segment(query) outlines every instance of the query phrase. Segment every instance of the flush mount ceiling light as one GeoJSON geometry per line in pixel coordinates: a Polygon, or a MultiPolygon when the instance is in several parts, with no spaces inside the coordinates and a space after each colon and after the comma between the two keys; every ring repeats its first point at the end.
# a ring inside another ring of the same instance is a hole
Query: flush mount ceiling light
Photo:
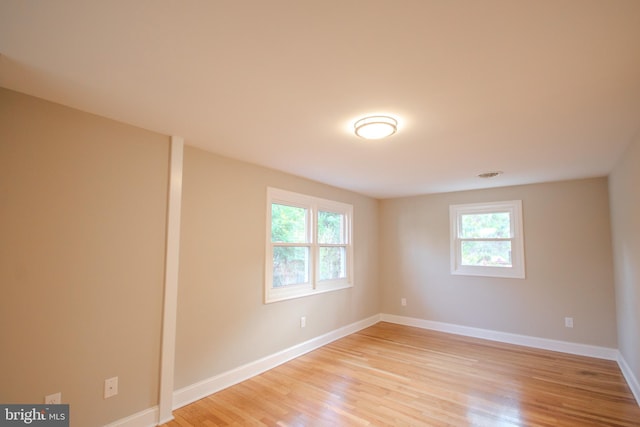
{"type": "Polygon", "coordinates": [[[393,135],[397,130],[397,120],[390,116],[378,115],[373,116],[367,116],[355,122],[354,126],[356,135],[365,139],[381,139],[393,135]]]}

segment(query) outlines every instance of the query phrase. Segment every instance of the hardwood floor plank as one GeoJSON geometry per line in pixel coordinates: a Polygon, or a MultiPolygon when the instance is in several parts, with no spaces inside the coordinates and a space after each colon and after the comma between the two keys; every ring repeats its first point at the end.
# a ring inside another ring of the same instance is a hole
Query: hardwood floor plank
{"type": "Polygon", "coordinates": [[[640,409],[615,362],[517,346],[381,322],[371,327],[334,342],[255,377],[174,411],[175,419],[163,427],[217,426],[394,426],[472,426],[505,427],[610,426],[625,427],[640,426],[640,409]]]}

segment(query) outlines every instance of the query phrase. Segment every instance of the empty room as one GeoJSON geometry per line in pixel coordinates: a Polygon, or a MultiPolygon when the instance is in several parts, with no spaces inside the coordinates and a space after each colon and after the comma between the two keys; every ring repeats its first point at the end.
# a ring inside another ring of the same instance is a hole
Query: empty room
{"type": "Polygon", "coordinates": [[[640,426],[640,0],[526,0],[162,1],[0,0],[0,425],[51,425],[80,427],[313,426],[640,426]]]}

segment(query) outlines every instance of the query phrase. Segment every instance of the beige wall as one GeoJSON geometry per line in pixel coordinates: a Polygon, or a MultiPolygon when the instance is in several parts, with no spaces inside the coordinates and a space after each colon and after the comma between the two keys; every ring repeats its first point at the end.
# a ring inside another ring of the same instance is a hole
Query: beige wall
{"type": "Polygon", "coordinates": [[[610,235],[607,182],[606,178],[581,180],[385,200],[381,202],[380,224],[382,310],[386,313],[531,336],[616,348],[615,308],[610,235]],[[526,262],[526,279],[487,278],[450,275],[449,250],[449,205],[516,199],[523,200],[524,231],[526,262]],[[574,317],[575,327],[570,329],[564,327],[564,316],[574,317]],[[406,308],[399,305],[402,297],[408,298],[406,308]]]}
{"type": "Polygon", "coordinates": [[[615,168],[610,177],[610,189],[613,245],[615,260],[615,273],[619,350],[632,371],[638,383],[640,383],[640,137],[637,137],[622,156],[620,162],[615,168]]]}
{"type": "MultiPolygon", "coordinates": [[[[158,394],[169,151],[170,138],[0,88],[0,286],[0,334],[4,343],[0,352],[0,403],[42,402],[44,395],[62,391],[63,402],[71,404],[72,426],[99,426],[158,405],[158,394]],[[119,376],[119,395],[105,401],[102,396],[104,378],[119,376]]],[[[185,152],[175,388],[183,387],[378,313],[380,296],[378,285],[378,201],[275,171],[224,158],[187,146],[185,152]],[[267,185],[354,204],[355,286],[351,289],[265,305],[263,299],[266,190],[267,185]],[[299,316],[307,316],[307,328],[299,329],[299,316]]]]}
{"type": "Polygon", "coordinates": [[[179,389],[357,321],[379,313],[378,262],[378,201],[362,196],[272,170],[228,159],[187,146],[184,155],[183,194],[177,332],[175,386],[179,389]],[[354,204],[355,287],[349,289],[269,304],[263,304],[266,225],[266,186],[274,187],[347,203],[354,204]],[[307,316],[307,327],[301,330],[300,326],[300,316],[307,316]]]}
{"type": "MultiPolygon", "coordinates": [[[[184,167],[175,378],[176,390],[381,312],[515,333],[610,347],[617,347],[607,182],[604,178],[434,195],[380,201],[276,171],[224,158],[186,145],[184,167]],[[354,288],[265,305],[263,301],[266,190],[269,186],[354,204],[355,284],[354,288]],[[527,280],[450,276],[448,204],[523,199],[527,280]],[[564,316],[575,317],[574,329],[563,328],[564,316]],[[299,328],[299,317],[307,316],[307,328],[299,328]],[[408,307],[400,307],[401,297],[408,298],[408,307]]],[[[98,426],[158,405],[158,395],[169,146],[167,137],[6,90],[0,89],[0,332],[0,402],[41,402],[45,394],[62,391],[63,401],[71,404],[73,426],[98,426]],[[106,401],[102,397],[103,380],[112,376],[120,376],[120,395],[106,401]]],[[[612,176],[611,195],[618,292],[620,349],[637,376],[640,369],[638,259],[638,170],[640,143],[636,141],[612,176]]]]}
{"type": "Polygon", "coordinates": [[[168,169],[169,138],[0,88],[0,335],[2,342],[0,353],[0,403],[42,403],[46,394],[62,392],[63,403],[70,403],[73,427],[97,426],[157,405],[168,169]],[[113,376],[119,376],[120,395],[103,400],[103,380],[113,376]]]}

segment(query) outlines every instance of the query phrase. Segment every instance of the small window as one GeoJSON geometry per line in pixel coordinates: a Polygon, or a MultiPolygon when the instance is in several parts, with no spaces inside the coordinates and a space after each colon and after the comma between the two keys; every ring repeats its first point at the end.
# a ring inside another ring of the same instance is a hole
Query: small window
{"type": "Polygon", "coordinates": [[[451,249],[451,273],[457,275],[491,276],[496,277],[525,278],[525,268],[522,217],[522,205],[521,200],[503,202],[457,205],[450,205],[451,249]]]}
{"type": "Polygon", "coordinates": [[[267,229],[265,303],[315,294],[352,286],[352,265],[353,251],[351,242],[352,216],[353,209],[351,205],[313,197],[277,189],[269,188],[267,194],[267,229]]]}

